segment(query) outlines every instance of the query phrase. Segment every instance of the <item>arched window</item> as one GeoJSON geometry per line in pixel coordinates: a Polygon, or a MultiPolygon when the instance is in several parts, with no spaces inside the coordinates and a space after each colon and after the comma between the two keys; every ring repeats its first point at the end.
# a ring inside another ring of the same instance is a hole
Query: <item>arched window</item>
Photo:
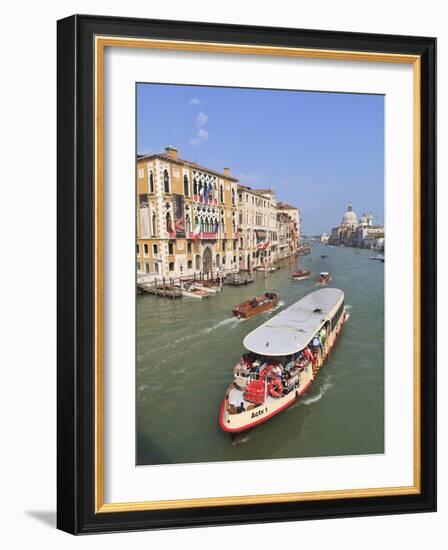
{"type": "Polygon", "coordinates": [[[166,218],[166,227],[168,232],[171,233],[173,232],[172,221],[171,222],[171,217],[170,213],[167,213],[166,218]]]}
{"type": "Polygon", "coordinates": [[[163,177],[164,181],[164,191],[165,193],[169,193],[170,192],[169,183],[169,177],[168,172],[165,168],[163,177]]]}
{"type": "Polygon", "coordinates": [[[220,202],[223,203],[224,203],[224,192],[223,185],[220,185],[220,202]]]}
{"type": "Polygon", "coordinates": [[[198,255],[196,255],[195,262],[195,268],[196,270],[200,270],[200,256],[198,255]]]}
{"type": "Polygon", "coordinates": [[[154,178],[152,170],[151,169],[149,176],[149,189],[150,193],[154,193],[154,178]]]}
{"type": "Polygon", "coordinates": [[[196,195],[198,194],[198,186],[197,179],[196,176],[193,180],[193,194],[196,195]]]}
{"type": "Polygon", "coordinates": [[[184,194],[185,196],[189,196],[189,183],[187,175],[184,175],[184,194]]]}
{"type": "Polygon", "coordinates": [[[156,215],[154,211],[153,210],[152,217],[152,233],[155,237],[157,235],[156,220],[156,215]]]}
{"type": "Polygon", "coordinates": [[[203,188],[203,186],[202,182],[199,182],[198,190],[198,194],[201,195],[201,192],[203,188]]]}
{"type": "Polygon", "coordinates": [[[235,191],[232,187],[232,205],[235,205],[235,191]]]}
{"type": "Polygon", "coordinates": [[[191,224],[190,215],[188,214],[186,214],[186,230],[187,232],[191,232],[191,224]]]}

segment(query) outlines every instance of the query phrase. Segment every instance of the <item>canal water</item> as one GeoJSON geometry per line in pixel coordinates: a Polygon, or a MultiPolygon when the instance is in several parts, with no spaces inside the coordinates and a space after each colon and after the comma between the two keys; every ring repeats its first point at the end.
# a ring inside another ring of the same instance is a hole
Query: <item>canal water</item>
{"type": "Polygon", "coordinates": [[[331,456],[384,453],[384,263],[370,260],[373,251],[319,246],[314,246],[311,254],[300,259],[300,266],[312,270],[312,277],[302,281],[291,281],[289,264],[272,274],[256,273],[255,283],[241,287],[225,286],[222,292],[203,300],[188,298],[173,300],[147,295],[137,298],[137,464],[168,464],[236,460],[331,456]],[[313,278],[320,270],[331,271],[333,278],[329,285],[343,289],[349,318],[331,354],[313,385],[300,400],[268,421],[247,432],[233,436],[221,431],[218,424],[218,413],[226,389],[232,378],[233,368],[244,350],[242,343],[245,335],[278,312],[318,288],[313,278]],[[280,293],[280,308],[245,321],[232,317],[232,308],[237,304],[267,290],[280,293]]]}

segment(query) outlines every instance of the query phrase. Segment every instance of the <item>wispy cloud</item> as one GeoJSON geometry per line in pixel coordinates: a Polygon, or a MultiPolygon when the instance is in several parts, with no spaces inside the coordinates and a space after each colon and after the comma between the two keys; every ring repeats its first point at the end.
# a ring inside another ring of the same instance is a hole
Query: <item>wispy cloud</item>
{"type": "Polygon", "coordinates": [[[197,124],[198,128],[204,127],[208,120],[208,116],[205,113],[201,112],[200,112],[197,117],[197,124]]]}
{"type": "Polygon", "coordinates": [[[194,105],[196,106],[200,104],[200,100],[197,98],[193,98],[188,101],[189,106],[190,105],[194,105]]]}
{"type": "Polygon", "coordinates": [[[204,128],[208,121],[208,115],[202,112],[200,112],[197,116],[196,120],[196,124],[197,130],[196,136],[190,139],[190,143],[194,145],[198,145],[207,140],[209,135],[206,129],[204,128]]]}
{"type": "Polygon", "coordinates": [[[201,127],[198,131],[197,135],[193,138],[191,138],[190,143],[194,145],[198,145],[207,140],[208,138],[208,132],[202,128],[201,127]]]}

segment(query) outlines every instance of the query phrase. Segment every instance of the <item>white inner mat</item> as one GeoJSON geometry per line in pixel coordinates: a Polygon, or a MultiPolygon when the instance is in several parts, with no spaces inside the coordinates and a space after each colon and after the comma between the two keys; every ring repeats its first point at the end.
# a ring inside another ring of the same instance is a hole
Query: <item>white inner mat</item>
{"type": "Polygon", "coordinates": [[[348,489],[413,485],[413,278],[413,81],[411,65],[253,56],[166,51],[126,48],[106,48],[105,61],[105,485],[105,499],[108,503],[348,489]],[[385,93],[385,223],[387,235],[387,261],[385,268],[385,455],[282,459],[282,469],[292,473],[286,476],[266,476],[266,467],[278,465],[278,460],[272,460],[135,467],[135,194],[135,82],[151,82],[370,93],[385,93]]]}

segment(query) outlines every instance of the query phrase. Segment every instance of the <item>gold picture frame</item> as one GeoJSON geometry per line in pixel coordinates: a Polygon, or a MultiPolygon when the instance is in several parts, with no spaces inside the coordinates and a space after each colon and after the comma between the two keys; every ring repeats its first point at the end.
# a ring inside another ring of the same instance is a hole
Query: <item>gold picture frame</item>
{"type": "MultiPolygon", "coordinates": [[[[90,59],[86,64],[92,71],[91,87],[93,108],[92,116],[93,148],[92,199],[92,267],[93,275],[91,293],[93,299],[92,378],[92,421],[90,463],[93,469],[89,484],[92,502],[82,525],[67,518],[67,504],[61,505],[59,527],[72,532],[113,530],[117,526],[131,529],[134,521],[124,518],[126,514],[146,513],[145,528],[160,526],[160,518],[151,521],[151,513],[168,512],[173,526],[182,524],[179,514],[187,510],[192,513],[189,525],[198,524],[193,509],[215,509],[214,514],[221,513],[224,508],[244,507],[248,509],[255,506],[333,501],[350,502],[350,506],[365,506],[365,503],[401,497],[401,502],[415,502],[415,506],[428,506],[428,494],[427,469],[431,467],[432,457],[422,456],[422,430],[431,429],[421,421],[429,415],[422,416],[422,372],[421,368],[422,346],[422,325],[428,322],[427,311],[423,319],[421,306],[425,290],[422,286],[422,266],[435,263],[432,253],[422,258],[422,227],[427,227],[427,212],[422,212],[422,195],[436,183],[426,178],[422,189],[422,176],[431,171],[434,152],[433,147],[422,159],[422,139],[424,132],[433,131],[428,107],[434,90],[428,77],[431,67],[428,57],[428,51],[434,52],[434,39],[425,39],[424,48],[417,39],[405,41],[398,48],[391,37],[370,37],[371,44],[363,35],[357,35],[359,43],[368,45],[363,49],[353,49],[352,37],[316,31],[315,46],[305,47],[298,45],[272,45],[280,38],[274,29],[264,29],[271,41],[271,45],[255,43],[249,32],[245,32],[246,39],[236,42],[224,41],[224,35],[231,32],[231,27],[223,26],[217,40],[206,40],[207,26],[203,26],[204,36],[194,40],[184,38],[186,31],[177,38],[162,38],[153,28],[162,26],[169,34],[170,22],[141,22],[140,36],[134,36],[121,19],[93,18],[76,16],[59,22],[60,33],[70,27],[72,36],[78,36],[78,48],[91,44],[91,51],[82,54],[90,59]],[[264,56],[310,58],[314,59],[411,64],[413,72],[413,138],[414,256],[413,275],[414,279],[413,404],[414,431],[413,436],[414,483],[410,486],[256,495],[174,500],[108,503],[104,499],[104,221],[104,51],[109,47],[151,49],[264,56]],[[423,92],[425,109],[421,109],[423,92]],[[318,47],[327,41],[328,47],[318,47]],[[423,81],[422,64],[425,76],[423,81]],[[425,470],[422,474],[422,461],[425,470]]],[[[300,41],[301,31],[291,30],[290,42],[300,41]]],[[[64,100],[65,89],[59,89],[60,101],[64,100]]],[[[197,33],[196,24],[191,24],[190,33],[197,33]]],[[[429,499],[430,507],[434,507],[434,499],[432,494],[429,499]]],[[[75,482],[66,478],[60,485],[75,482]]],[[[425,395],[425,408],[430,396],[425,395]]],[[[365,509],[372,514],[368,503],[365,509]]],[[[69,48],[71,44],[65,44],[61,47],[69,48]]],[[[302,513],[297,508],[297,518],[302,513]]]]}

